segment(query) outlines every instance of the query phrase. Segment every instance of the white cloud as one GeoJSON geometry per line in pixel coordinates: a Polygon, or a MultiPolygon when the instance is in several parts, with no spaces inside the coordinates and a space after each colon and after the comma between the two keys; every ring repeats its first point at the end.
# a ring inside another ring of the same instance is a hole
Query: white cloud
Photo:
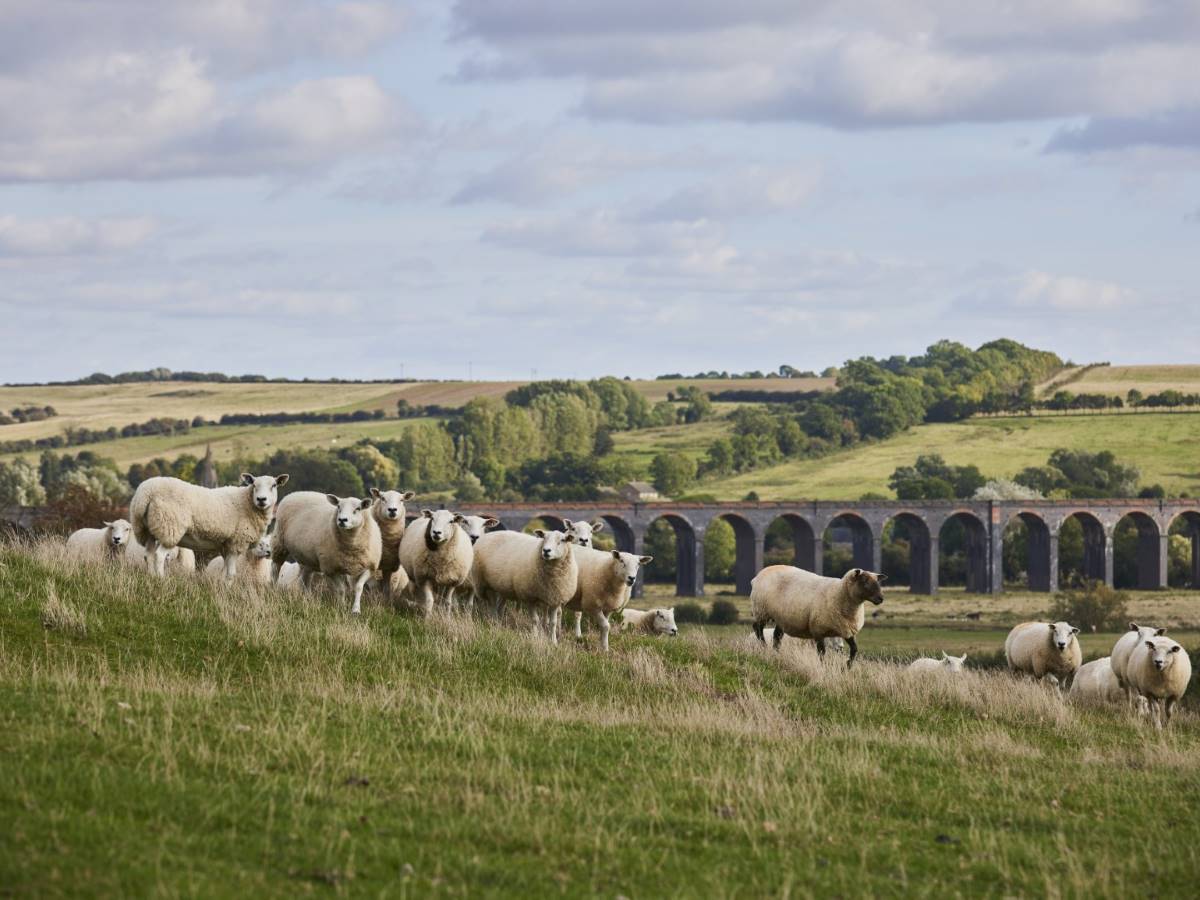
{"type": "Polygon", "coordinates": [[[1063,276],[1040,271],[1032,271],[1024,274],[1015,286],[1014,304],[1021,307],[1038,308],[1045,307],[1064,312],[1081,312],[1118,309],[1137,302],[1137,296],[1133,291],[1113,282],[1073,276],[1063,276]]]}
{"type": "Polygon", "coordinates": [[[156,231],[156,224],[152,219],[142,217],[87,220],[72,216],[32,220],[0,215],[0,259],[7,258],[83,256],[128,250],[142,244],[156,231]]]}

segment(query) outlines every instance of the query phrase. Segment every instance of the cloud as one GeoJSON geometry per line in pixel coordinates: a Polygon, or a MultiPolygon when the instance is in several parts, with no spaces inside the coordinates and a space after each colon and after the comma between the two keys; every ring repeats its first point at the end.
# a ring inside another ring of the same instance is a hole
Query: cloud
{"type": "Polygon", "coordinates": [[[1060,129],[1049,141],[1046,148],[1050,152],[1065,152],[1089,154],[1124,150],[1141,147],[1193,150],[1200,150],[1200,108],[1167,111],[1149,116],[1095,118],[1085,123],[1060,129]]]}
{"type": "Polygon", "coordinates": [[[1019,307],[1036,308],[1048,307],[1054,310],[1065,312],[1083,312],[1118,309],[1137,302],[1137,296],[1133,291],[1113,282],[1073,276],[1056,275],[1040,271],[1032,271],[1024,274],[1015,285],[1014,304],[1019,307]]]}
{"type": "Polygon", "coordinates": [[[12,258],[87,256],[129,250],[143,243],[156,231],[156,224],[151,218],[115,218],[87,220],[72,216],[35,220],[21,219],[11,216],[0,216],[0,259],[12,258]]]}
{"type": "Polygon", "coordinates": [[[700,219],[724,220],[746,216],[755,216],[798,209],[808,203],[820,184],[822,175],[820,168],[815,166],[773,167],[754,166],[727,175],[715,174],[707,181],[679,189],[641,212],[639,218],[646,221],[694,221],[700,219]]]}
{"type": "Polygon", "coordinates": [[[558,217],[520,218],[492,226],[483,233],[483,240],[501,246],[526,250],[548,256],[565,257],[643,257],[659,255],[685,256],[698,253],[710,254],[720,250],[725,234],[717,224],[704,221],[680,223],[636,223],[608,208],[558,217]]]}

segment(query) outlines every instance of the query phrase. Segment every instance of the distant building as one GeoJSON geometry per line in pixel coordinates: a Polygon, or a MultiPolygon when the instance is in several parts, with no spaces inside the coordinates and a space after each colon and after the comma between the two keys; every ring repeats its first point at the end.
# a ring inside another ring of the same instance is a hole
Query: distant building
{"type": "Polygon", "coordinates": [[[208,488],[215,488],[219,486],[218,477],[211,449],[211,445],[206,445],[206,454],[197,467],[196,472],[196,481],[200,486],[208,488]]]}
{"type": "Polygon", "coordinates": [[[660,494],[652,484],[642,481],[632,481],[625,484],[620,490],[621,497],[627,501],[636,503],[640,502],[655,501],[661,499],[660,494]]]}

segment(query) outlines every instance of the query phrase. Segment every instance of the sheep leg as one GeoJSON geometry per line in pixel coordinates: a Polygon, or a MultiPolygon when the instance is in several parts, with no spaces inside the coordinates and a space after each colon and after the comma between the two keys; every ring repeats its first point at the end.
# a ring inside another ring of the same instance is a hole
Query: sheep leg
{"type": "Polygon", "coordinates": [[[1171,697],[1163,699],[1165,721],[1165,725],[1169,726],[1170,722],[1177,700],[1171,697]]]}
{"type": "Polygon", "coordinates": [[[582,639],[582,633],[581,624],[583,616],[582,610],[574,612],[575,625],[574,626],[574,635],[576,639],[582,639]]]}
{"type": "Polygon", "coordinates": [[[227,552],[224,557],[224,575],[226,583],[230,583],[234,580],[236,573],[236,555],[232,552],[227,552]]]}
{"type": "Polygon", "coordinates": [[[368,569],[363,571],[356,580],[351,581],[350,576],[347,576],[348,584],[352,584],[353,594],[353,604],[351,610],[351,615],[359,615],[361,610],[361,599],[364,587],[371,576],[372,572],[368,569]]]}
{"type": "Polygon", "coordinates": [[[849,656],[847,664],[847,670],[851,667],[857,655],[858,651],[856,639],[853,637],[850,637],[845,640],[849,648],[849,656]]]}
{"type": "MultiPolygon", "coordinates": [[[[780,649],[785,635],[782,629],[777,623],[774,628],[772,640],[773,649],[777,651],[780,649]]],[[[762,640],[761,635],[759,640],[762,640]]]]}
{"type": "Polygon", "coordinates": [[[754,621],[753,626],[753,631],[759,642],[765,645],[764,628],[765,622],[754,621]]]}
{"type": "Polygon", "coordinates": [[[153,571],[160,577],[165,577],[165,570],[166,564],[170,551],[162,546],[161,543],[156,543],[153,553],[153,571]]]}
{"type": "Polygon", "coordinates": [[[561,607],[556,607],[548,611],[547,616],[548,634],[552,644],[557,645],[562,612],[561,607]]]}
{"type": "Polygon", "coordinates": [[[531,614],[533,626],[533,633],[535,637],[543,635],[543,629],[541,617],[542,616],[540,608],[534,605],[531,609],[531,614]]]}
{"type": "Polygon", "coordinates": [[[423,598],[423,611],[425,618],[429,618],[433,612],[436,600],[432,582],[428,581],[424,581],[421,585],[423,598]]]}
{"type": "Polygon", "coordinates": [[[282,566],[282,560],[278,561],[272,559],[270,580],[272,584],[277,584],[282,566]]]}
{"type": "MultiPolygon", "coordinates": [[[[823,660],[826,652],[825,644],[823,639],[815,639],[815,645],[819,658],[823,660]]],[[[777,626],[775,634],[778,635],[779,631],[777,626]]]]}
{"type": "Polygon", "coordinates": [[[601,610],[597,609],[592,611],[592,618],[597,627],[600,629],[600,643],[603,651],[609,652],[609,640],[610,624],[607,615],[601,610]]]}

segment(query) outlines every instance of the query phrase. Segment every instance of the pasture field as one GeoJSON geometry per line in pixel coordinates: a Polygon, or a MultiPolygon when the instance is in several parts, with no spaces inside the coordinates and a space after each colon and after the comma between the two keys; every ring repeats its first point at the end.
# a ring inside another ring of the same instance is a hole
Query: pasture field
{"type": "Polygon", "coordinates": [[[1200,494],[1200,462],[1194,450],[1200,440],[1200,414],[1147,413],[1134,415],[993,419],[973,419],[958,423],[921,425],[883,442],[865,444],[818,459],[797,460],[706,483],[697,489],[724,499],[740,499],[753,489],[762,500],[857,498],[868,491],[893,496],[886,482],[897,466],[910,465],[920,454],[939,453],[952,465],[976,464],[987,477],[1011,476],[1027,466],[1044,465],[1051,451],[1060,447],[1089,450],[1110,449],[1118,459],[1139,466],[1142,484],[1160,483],[1170,493],[1200,494]]]}
{"type": "Polygon", "coordinates": [[[1123,397],[1134,387],[1146,395],[1172,389],[1187,393],[1200,392],[1200,365],[1144,365],[1140,366],[1106,366],[1089,370],[1082,378],[1065,387],[1074,393],[1100,393],[1123,397]]]}
{"type": "Polygon", "coordinates": [[[571,642],[556,648],[523,632],[466,619],[413,620],[371,603],[353,620],[339,601],[171,578],[164,583],[123,567],[78,568],[46,546],[0,549],[0,779],[0,884],[17,896],[131,895],[610,896],[1194,896],[1200,841],[1194,798],[1200,785],[1200,718],[1189,708],[1162,734],[1121,710],[1073,709],[1049,689],[996,672],[971,672],[957,681],[910,677],[891,662],[866,657],[851,671],[791,641],[780,654],[759,650],[748,636],[718,640],[697,627],[670,641],[616,635],[611,655],[571,642]]]}

